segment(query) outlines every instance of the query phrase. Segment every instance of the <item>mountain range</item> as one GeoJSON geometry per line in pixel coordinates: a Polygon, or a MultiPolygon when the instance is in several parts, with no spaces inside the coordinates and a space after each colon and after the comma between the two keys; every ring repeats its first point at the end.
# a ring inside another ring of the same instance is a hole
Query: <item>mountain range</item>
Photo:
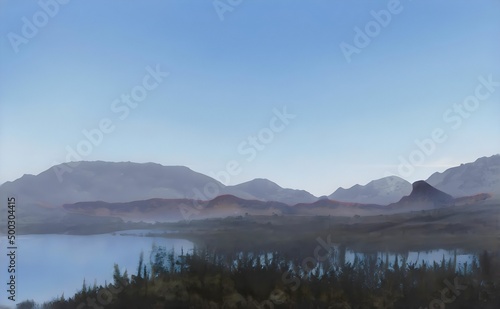
{"type": "Polygon", "coordinates": [[[455,199],[449,195],[431,186],[424,181],[418,181],[413,184],[411,193],[400,200],[387,206],[372,204],[349,203],[326,199],[321,199],[311,203],[300,203],[292,206],[284,203],[271,201],[247,200],[231,195],[222,195],[208,201],[200,201],[185,199],[153,199],[123,203],[89,202],[83,202],[62,205],[64,209],[72,213],[95,216],[117,217],[127,221],[165,222],[197,219],[218,218],[232,216],[280,216],[284,215],[307,216],[354,216],[404,213],[413,211],[430,210],[448,207],[476,204],[491,197],[487,194],[483,194],[455,199]]]}
{"type": "Polygon", "coordinates": [[[496,197],[500,197],[500,155],[496,155],[489,157],[483,157],[478,159],[474,162],[465,164],[448,169],[441,173],[436,172],[429,177],[426,181],[433,186],[456,197],[472,195],[486,192],[491,194],[496,197]]]}
{"type": "Polygon", "coordinates": [[[404,196],[408,195],[412,191],[412,187],[411,183],[397,176],[390,176],[375,180],[374,180],[363,186],[358,184],[357,184],[352,187],[347,189],[339,188],[329,196],[329,199],[361,203],[371,203],[385,205],[399,201],[404,196]]]}
{"type": "Polygon", "coordinates": [[[500,197],[500,154],[489,157],[478,158],[475,162],[464,164],[430,176],[426,181],[412,184],[397,176],[391,176],[372,181],[365,185],[356,185],[348,189],[340,188],[326,198],[318,198],[304,190],[286,189],[267,179],[256,179],[237,185],[227,186],[212,178],[182,166],[165,166],[153,163],[86,161],[72,163],[72,170],[64,174],[62,180],[58,177],[55,171],[63,166],[55,166],[37,175],[25,175],[15,181],[3,183],[0,187],[0,197],[11,196],[18,197],[27,208],[36,212],[42,209],[59,209],[63,204],[66,210],[80,212],[85,204],[87,214],[110,215],[118,209],[132,209],[127,216],[135,211],[138,218],[144,213],[144,209],[163,209],[162,217],[179,217],[178,213],[174,214],[164,209],[181,209],[180,205],[188,205],[186,210],[195,213],[203,209],[210,209],[204,212],[207,217],[218,216],[222,213],[241,214],[249,213],[254,214],[332,214],[332,209],[336,209],[335,213],[347,215],[373,213],[406,209],[414,210],[452,205],[462,196],[462,204],[471,200],[466,197],[474,195],[476,200],[480,200],[487,196],[500,197]],[[89,209],[88,203],[93,203],[89,209]]]}
{"type": "Polygon", "coordinates": [[[59,178],[55,171],[63,169],[62,165],[55,166],[37,175],[25,175],[15,181],[3,183],[0,187],[0,192],[7,192],[11,195],[23,197],[24,202],[34,203],[48,208],[61,206],[63,204],[87,201],[126,202],[153,198],[174,199],[196,199],[209,200],[219,195],[230,194],[241,198],[288,203],[312,202],[317,199],[311,194],[302,190],[285,189],[266,179],[257,179],[234,186],[226,186],[214,179],[183,166],[165,166],[154,163],[146,163],[89,161],[75,162],[70,172],[63,173],[63,178],[59,178]]]}
{"type": "Polygon", "coordinates": [[[269,180],[258,178],[250,181],[227,188],[235,189],[236,192],[244,192],[252,196],[256,199],[264,201],[276,201],[291,205],[299,203],[311,203],[319,199],[305,190],[286,189],[269,180]]]}
{"type": "MultiPolygon", "coordinates": [[[[442,191],[446,192],[454,197],[460,197],[486,193],[491,194],[493,197],[500,198],[500,154],[487,157],[482,157],[473,162],[450,168],[441,173],[437,172],[431,175],[426,181],[429,184],[442,191]]],[[[412,187],[411,183],[397,176],[390,176],[374,180],[365,185],[355,185],[347,189],[339,188],[328,198],[337,200],[362,203],[373,203],[387,205],[398,201],[403,197],[411,193],[412,187]]]]}

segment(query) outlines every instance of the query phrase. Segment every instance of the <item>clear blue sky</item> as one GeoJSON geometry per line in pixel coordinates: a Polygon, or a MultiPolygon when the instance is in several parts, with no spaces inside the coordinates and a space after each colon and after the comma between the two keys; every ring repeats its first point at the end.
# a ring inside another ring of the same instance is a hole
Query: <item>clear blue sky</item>
{"type": "Polygon", "coordinates": [[[115,131],[103,134],[102,142],[94,146],[84,160],[156,162],[166,165],[184,165],[204,174],[226,170],[227,161],[239,162],[240,173],[230,178],[232,185],[258,177],[270,179],[285,187],[305,189],[316,195],[330,194],[339,186],[347,187],[392,174],[414,181],[457,164],[500,152],[500,87],[493,87],[494,93],[481,88],[479,105],[461,114],[452,107],[475,95],[480,75],[500,82],[500,2],[495,0],[473,1],[401,1],[390,21],[347,61],[341,47],[342,42],[355,46],[355,28],[377,30],[371,11],[388,10],[391,1],[352,1],[244,0],[230,11],[217,12],[212,1],[70,1],[48,15],[36,1],[2,0],[0,6],[0,183],[28,174],[36,174],[66,159],[68,146],[74,149],[86,138],[81,131],[98,128],[102,118],[110,119],[115,131]],[[113,102],[142,83],[148,67],[158,66],[170,74],[124,119],[111,109],[113,102]],[[280,109],[297,116],[263,148],[244,144],[248,137],[268,128],[275,108],[280,109]],[[436,128],[448,137],[417,162],[412,172],[398,172],[401,157],[408,159],[418,147],[414,140],[430,138],[436,128]],[[35,20],[34,31],[27,25],[35,20]],[[258,154],[253,158],[250,147],[258,154]]]}

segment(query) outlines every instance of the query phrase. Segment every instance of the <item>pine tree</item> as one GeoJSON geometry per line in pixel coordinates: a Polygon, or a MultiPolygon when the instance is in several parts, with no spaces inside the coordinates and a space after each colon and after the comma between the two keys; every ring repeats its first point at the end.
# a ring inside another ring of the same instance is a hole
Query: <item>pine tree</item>
{"type": "Polygon", "coordinates": [[[121,278],[122,278],[118,264],[115,263],[114,266],[114,271],[113,276],[114,284],[115,286],[119,286],[121,283],[121,278]]]}
{"type": "MultiPolygon", "coordinates": [[[[142,278],[141,275],[141,272],[143,267],[143,263],[144,255],[143,251],[141,251],[139,259],[139,261],[137,273],[137,278],[142,278]]],[[[147,278],[148,277],[143,277],[143,278],[147,278]]]]}

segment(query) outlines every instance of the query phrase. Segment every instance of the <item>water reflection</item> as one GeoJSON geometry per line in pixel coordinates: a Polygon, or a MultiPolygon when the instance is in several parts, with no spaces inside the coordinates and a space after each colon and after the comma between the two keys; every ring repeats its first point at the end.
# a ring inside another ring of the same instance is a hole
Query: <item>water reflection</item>
{"type": "MultiPolygon", "coordinates": [[[[87,284],[91,286],[95,283],[100,286],[112,281],[113,266],[116,262],[120,267],[122,272],[126,270],[129,275],[136,274],[139,255],[142,250],[148,258],[153,244],[164,247],[168,250],[174,249],[175,254],[179,254],[182,248],[186,253],[192,250],[193,244],[187,240],[162,238],[158,236],[146,237],[153,235],[159,235],[159,231],[135,230],[106,234],[85,236],[63,235],[26,235],[18,237],[19,250],[18,248],[17,298],[19,302],[28,299],[33,299],[37,302],[47,301],[63,294],[67,297],[71,296],[80,289],[84,278],[87,284]]],[[[340,245],[334,248],[328,258],[331,265],[343,265],[347,263],[354,264],[360,261],[387,265],[392,268],[396,260],[400,267],[404,264],[414,264],[419,267],[423,262],[430,266],[434,263],[453,263],[457,270],[463,269],[464,264],[471,265],[476,255],[459,250],[446,250],[442,249],[416,252],[384,252],[368,253],[356,252],[340,245]]],[[[5,289],[0,289],[0,305],[13,305],[6,301],[7,297],[5,289]]],[[[326,270],[321,263],[317,263],[312,271],[322,275],[326,270]]],[[[261,265],[269,263],[273,254],[261,254],[261,265]]],[[[6,253],[2,252],[0,259],[0,265],[6,265],[6,253]]],[[[2,271],[2,278],[7,278],[5,267],[2,271]]],[[[5,237],[0,237],[1,241],[5,243],[5,237]]],[[[238,262],[234,259],[232,267],[238,262]]],[[[303,260],[297,260],[299,266],[303,260]]],[[[244,254],[235,255],[241,258],[244,254]]]]}
{"type": "MultiPolygon", "coordinates": [[[[186,240],[155,237],[143,237],[141,233],[133,233],[129,230],[125,236],[119,233],[83,236],[67,235],[26,235],[18,236],[17,277],[17,300],[20,302],[26,299],[33,299],[38,302],[47,301],[63,294],[67,297],[71,296],[81,288],[84,278],[88,285],[104,285],[105,281],[112,282],[113,264],[117,263],[123,271],[127,270],[129,274],[135,274],[140,252],[143,251],[148,257],[153,244],[164,246],[169,250],[173,248],[177,254],[182,249],[187,250],[192,249],[193,244],[186,240]]],[[[0,305],[14,305],[7,298],[6,289],[1,288],[0,293],[0,305]]],[[[7,265],[6,252],[2,251],[0,258],[0,265],[7,265]]],[[[2,266],[2,279],[7,277],[7,270],[2,266]]],[[[6,243],[6,237],[0,237],[2,245],[6,243]]],[[[0,250],[6,250],[3,245],[0,250]]]]}

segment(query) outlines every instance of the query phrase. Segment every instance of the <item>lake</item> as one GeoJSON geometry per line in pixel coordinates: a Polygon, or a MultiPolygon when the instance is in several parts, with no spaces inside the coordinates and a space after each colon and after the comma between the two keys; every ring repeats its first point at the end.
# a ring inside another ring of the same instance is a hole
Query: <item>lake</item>
{"type": "Polygon", "coordinates": [[[435,262],[440,264],[444,258],[446,264],[451,258],[452,262],[456,258],[456,266],[457,270],[463,267],[465,263],[470,266],[473,260],[476,255],[465,252],[461,250],[452,250],[436,249],[438,250],[420,251],[411,251],[403,253],[395,253],[379,252],[375,254],[367,254],[351,251],[353,250],[346,250],[345,257],[345,262],[353,263],[356,257],[361,260],[368,256],[374,257],[379,261],[385,262],[386,260],[392,264],[395,260],[397,255],[400,266],[404,256],[407,264],[414,264],[419,267],[424,261],[427,265],[431,265],[435,262]]]}
{"type": "MultiPolygon", "coordinates": [[[[92,286],[95,282],[99,285],[104,285],[105,281],[112,282],[113,267],[116,262],[122,271],[127,270],[129,275],[136,274],[140,252],[144,251],[144,259],[147,264],[149,260],[149,254],[153,244],[164,246],[168,249],[174,248],[175,253],[180,253],[182,247],[186,253],[192,249],[193,245],[190,241],[179,239],[170,239],[159,237],[143,237],[156,232],[145,230],[134,230],[107,234],[82,236],[68,235],[24,235],[17,238],[18,247],[17,256],[17,297],[18,303],[27,299],[32,299],[39,303],[50,300],[63,294],[67,297],[73,296],[75,292],[81,289],[84,277],[88,286],[92,286]]],[[[454,257],[456,252],[458,268],[466,262],[470,264],[474,256],[465,252],[441,250],[398,253],[399,257],[406,256],[408,263],[440,263],[443,257],[447,260],[454,257]]],[[[0,260],[2,279],[0,293],[0,305],[15,305],[7,299],[6,283],[7,273],[6,239],[4,235],[1,239],[1,253],[0,260]]],[[[342,254],[345,262],[354,262],[355,255],[362,259],[369,255],[346,249],[342,254]]],[[[387,258],[390,262],[394,261],[396,254],[392,253],[378,252],[375,257],[383,261],[387,258]]],[[[336,250],[337,259],[341,259],[339,250],[336,250]]]]}
{"type": "MultiPolygon", "coordinates": [[[[175,252],[180,253],[182,247],[186,251],[193,248],[193,244],[187,240],[156,237],[141,237],[148,231],[128,231],[108,234],[79,236],[71,235],[17,235],[17,294],[16,301],[20,302],[27,299],[32,299],[38,302],[48,301],[64,293],[65,297],[73,296],[76,291],[81,289],[84,278],[91,287],[95,281],[99,285],[112,282],[113,267],[116,262],[122,271],[127,270],[129,274],[136,274],[139,256],[143,250],[145,263],[149,261],[149,253],[154,243],[159,246],[164,246],[168,249],[174,248],[175,252]]],[[[7,266],[6,237],[2,236],[0,240],[0,270],[1,274],[0,305],[14,306],[13,302],[7,299],[7,266]]]]}

